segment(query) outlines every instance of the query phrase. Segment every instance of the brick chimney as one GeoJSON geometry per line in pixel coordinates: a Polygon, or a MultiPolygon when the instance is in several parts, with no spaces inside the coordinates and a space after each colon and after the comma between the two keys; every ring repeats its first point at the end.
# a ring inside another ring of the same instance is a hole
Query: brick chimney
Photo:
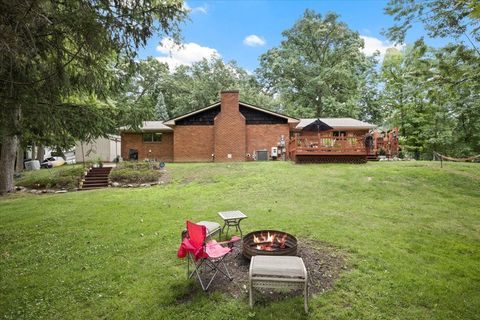
{"type": "Polygon", "coordinates": [[[228,90],[224,91],[221,91],[221,111],[230,115],[234,113],[238,113],[239,111],[239,90],[228,90]]]}
{"type": "Polygon", "coordinates": [[[246,124],[245,119],[239,110],[239,90],[228,90],[221,92],[221,110],[215,119],[215,161],[223,162],[230,161],[244,161],[246,154],[246,124]]]}

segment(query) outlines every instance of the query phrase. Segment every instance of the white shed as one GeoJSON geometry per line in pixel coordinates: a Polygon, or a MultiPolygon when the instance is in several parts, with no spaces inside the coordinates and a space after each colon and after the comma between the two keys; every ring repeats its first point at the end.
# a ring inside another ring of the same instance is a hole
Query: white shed
{"type": "Polygon", "coordinates": [[[75,152],[76,162],[90,161],[96,161],[99,157],[105,162],[113,162],[118,155],[119,157],[121,150],[121,140],[120,136],[112,135],[107,138],[100,138],[90,143],[80,142],[76,142],[75,152]]]}

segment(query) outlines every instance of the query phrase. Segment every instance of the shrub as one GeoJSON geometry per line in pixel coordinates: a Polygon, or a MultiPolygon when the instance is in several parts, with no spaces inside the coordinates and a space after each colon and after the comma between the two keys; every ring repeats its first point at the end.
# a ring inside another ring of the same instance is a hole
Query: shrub
{"type": "Polygon", "coordinates": [[[19,178],[16,179],[16,185],[23,186],[23,187],[39,189],[48,188],[52,188],[61,189],[59,188],[75,189],[78,185],[84,171],[83,166],[76,166],[67,165],[55,168],[32,171],[26,171],[21,174],[19,178]]]}
{"type": "Polygon", "coordinates": [[[114,182],[125,183],[138,183],[157,182],[161,175],[161,171],[146,169],[139,170],[141,169],[123,168],[116,168],[111,171],[109,175],[110,180],[114,182]]]}
{"type": "Polygon", "coordinates": [[[120,162],[117,167],[118,168],[123,169],[144,170],[156,170],[160,169],[160,162],[152,161],[153,162],[144,161],[146,162],[132,161],[123,161],[125,162],[120,162]]]}

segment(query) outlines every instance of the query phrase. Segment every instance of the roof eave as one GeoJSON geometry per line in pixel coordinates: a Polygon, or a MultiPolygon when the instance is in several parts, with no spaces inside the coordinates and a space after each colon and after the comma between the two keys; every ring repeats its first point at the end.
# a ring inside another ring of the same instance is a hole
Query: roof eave
{"type": "Polygon", "coordinates": [[[260,111],[276,116],[281,117],[285,119],[287,119],[288,123],[299,123],[300,121],[299,119],[287,116],[273,111],[256,106],[240,101],[239,100],[239,104],[241,104],[250,108],[260,111]]]}
{"type": "Polygon", "coordinates": [[[175,125],[175,121],[180,120],[187,117],[209,109],[217,106],[221,104],[221,102],[219,101],[209,106],[193,111],[177,117],[175,118],[170,119],[164,122],[164,125],[175,125]]]}

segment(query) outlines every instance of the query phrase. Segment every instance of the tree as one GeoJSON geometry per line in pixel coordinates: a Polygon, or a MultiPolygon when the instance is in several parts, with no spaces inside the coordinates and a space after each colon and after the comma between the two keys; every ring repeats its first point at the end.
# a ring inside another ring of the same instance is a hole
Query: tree
{"type": "Polygon", "coordinates": [[[480,60],[473,49],[469,49],[462,45],[449,45],[443,48],[437,49],[426,46],[424,42],[419,40],[413,46],[409,46],[404,50],[388,49],[381,70],[383,93],[382,94],[388,121],[391,125],[399,127],[404,149],[412,153],[417,158],[430,158],[433,151],[459,156],[465,156],[480,152],[480,100],[478,94],[480,90],[480,78],[477,71],[480,66],[480,60]]]}
{"type": "Polygon", "coordinates": [[[253,75],[249,74],[233,61],[225,63],[220,57],[213,57],[199,61],[189,66],[180,66],[171,71],[166,64],[160,62],[154,58],[150,57],[145,60],[139,62],[136,73],[130,79],[124,89],[121,100],[125,103],[144,110],[144,119],[150,119],[163,120],[189,112],[209,105],[219,100],[219,91],[227,89],[240,89],[242,100],[250,103],[272,108],[274,107],[273,98],[263,92],[260,85],[253,75]]]}
{"type": "Polygon", "coordinates": [[[338,15],[330,12],[323,17],[311,10],[306,10],[302,18],[296,22],[293,27],[283,32],[284,39],[278,47],[271,49],[260,57],[260,66],[257,71],[262,83],[270,92],[281,96],[289,113],[299,116],[357,116],[359,112],[357,102],[362,80],[361,75],[368,64],[367,58],[361,51],[364,44],[358,33],[350,30],[346,24],[338,21],[338,15]]]}
{"type": "Polygon", "coordinates": [[[163,94],[162,92],[159,92],[157,96],[157,102],[155,106],[155,120],[164,121],[169,119],[169,117],[163,94]]]}
{"type": "MultiPolygon", "coordinates": [[[[396,24],[388,29],[387,36],[397,42],[403,42],[407,32],[414,22],[421,21],[430,37],[450,37],[457,40],[457,44],[449,44],[443,48],[437,49],[427,48],[420,39],[411,50],[406,52],[402,67],[403,73],[385,89],[386,96],[391,95],[399,98],[398,90],[405,90],[403,104],[397,108],[404,115],[400,124],[403,128],[408,147],[416,146],[417,152],[428,153],[438,151],[459,156],[465,156],[480,152],[480,101],[478,93],[480,89],[480,80],[478,73],[480,66],[480,2],[476,0],[445,1],[439,0],[420,1],[416,0],[391,0],[384,11],[394,17],[396,24]],[[473,50],[464,45],[464,37],[473,50]],[[393,94],[392,88],[397,87],[397,94],[393,94]],[[414,96],[417,100],[411,101],[414,96]]],[[[389,81],[387,76],[384,80],[389,81]]]]}
{"type": "Polygon", "coordinates": [[[252,104],[257,104],[267,107],[273,107],[273,100],[271,96],[263,92],[260,85],[253,75],[249,75],[246,71],[237,65],[235,61],[225,63],[221,58],[215,57],[208,59],[204,59],[189,66],[184,66],[176,69],[165,88],[164,92],[166,103],[170,106],[171,115],[174,116],[189,112],[216,102],[219,100],[219,92],[228,89],[239,89],[241,93],[241,99],[252,104]]]}
{"type": "Polygon", "coordinates": [[[413,46],[408,47],[401,51],[394,48],[388,49],[384,59],[381,72],[384,83],[383,98],[388,114],[388,119],[391,125],[399,127],[400,134],[403,138],[403,146],[406,151],[412,152],[417,160],[420,156],[425,150],[425,146],[428,139],[427,134],[429,126],[431,122],[432,110],[434,106],[427,97],[429,87],[425,85],[427,79],[431,78],[431,70],[432,62],[428,49],[421,40],[413,46]]]}
{"type": "Polygon", "coordinates": [[[452,134],[445,147],[446,150],[455,155],[462,156],[467,156],[480,153],[480,76],[478,72],[480,68],[480,58],[476,51],[465,46],[449,44],[445,47],[440,49],[435,52],[436,64],[434,70],[435,74],[431,81],[437,90],[431,90],[430,98],[437,103],[445,106],[449,121],[452,125],[452,134]]]}
{"type": "Polygon", "coordinates": [[[367,63],[361,75],[360,92],[358,100],[359,116],[361,120],[376,124],[380,124],[384,121],[385,113],[382,98],[382,92],[380,87],[381,75],[378,69],[378,55],[374,55],[368,58],[367,63]]]}
{"type": "Polygon", "coordinates": [[[459,39],[465,36],[472,46],[477,49],[480,42],[480,2],[477,0],[459,0],[455,1],[435,0],[390,0],[385,9],[386,13],[393,16],[396,24],[388,29],[387,36],[391,39],[399,43],[403,43],[407,32],[415,21],[420,21],[428,32],[428,35],[432,37],[451,37],[459,39]]]}
{"type": "Polygon", "coordinates": [[[89,139],[106,134],[111,128],[112,113],[122,119],[122,114],[108,98],[109,93],[118,89],[120,81],[114,73],[117,63],[132,61],[136,54],[136,49],[145,44],[147,39],[155,32],[171,34],[178,39],[178,22],[186,16],[182,1],[176,0],[146,2],[141,0],[123,1],[68,0],[58,1],[13,0],[0,3],[0,23],[2,30],[0,34],[0,93],[2,146],[0,168],[0,193],[11,191],[13,187],[13,170],[18,139],[34,120],[43,132],[56,133],[68,129],[70,137],[89,139]]]}

